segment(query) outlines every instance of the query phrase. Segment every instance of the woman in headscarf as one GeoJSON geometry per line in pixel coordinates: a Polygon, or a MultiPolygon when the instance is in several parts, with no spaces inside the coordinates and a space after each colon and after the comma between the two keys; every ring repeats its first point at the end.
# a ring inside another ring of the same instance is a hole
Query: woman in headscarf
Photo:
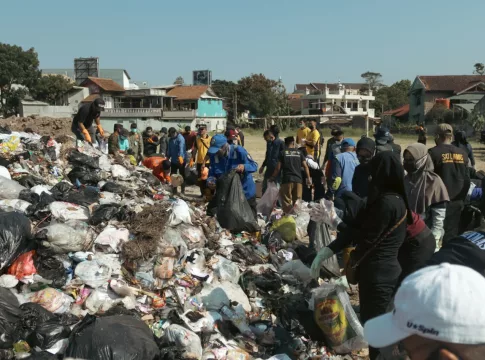
{"type": "MultiPolygon", "coordinates": [[[[401,274],[401,267],[398,261],[398,252],[405,239],[407,225],[413,223],[412,213],[409,207],[404,185],[404,170],[399,158],[392,152],[381,152],[374,157],[370,164],[371,181],[369,188],[369,195],[365,207],[360,210],[354,223],[350,224],[340,223],[337,228],[345,236],[340,236],[327,247],[320,250],[312,265],[312,276],[317,278],[323,262],[355,241],[357,259],[363,259],[357,269],[358,279],[361,320],[363,324],[368,320],[386,312],[401,274]]],[[[379,353],[378,349],[370,348],[370,359],[376,359],[379,353]]]]}
{"type": "Polygon", "coordinates": [[[357,148],[356,150],[358,159],[360,164],[356,167],[354,173],[352,181],[352,191],[356,193],[358,196],[363,198],[368,196],[369,181],[370,173],[370,163],[375,153],[376,145],[375,141],[370,138],[366,137],[362,137],[357,143],[357,148]]]}
{"type": "Polygon", "coordinates": [[[428,227],[430,228],[435,240],[435,246],[438,250],[440,241],[444,232],[444,221],[446,214],[446,206],[450,199],[446,187],[441,179],[434,171],[434,166],[431,158],[425,145],[420,143],[416,143],[407,147],[404,153],[404,168],[407,172],[405,179],[406,190],[411,210],[418,214],[425,222],[428,227]]]}
{"type": "Polygon", "coordinates": [[[465,131],[457,131],[455,134],[455,140],[451,144],[464,150],[465,150],[469,158],[471,167],[475,168],[475,161],[473,153],[473,149],[471,145],[467,140],[466,133],[465,131]]]}

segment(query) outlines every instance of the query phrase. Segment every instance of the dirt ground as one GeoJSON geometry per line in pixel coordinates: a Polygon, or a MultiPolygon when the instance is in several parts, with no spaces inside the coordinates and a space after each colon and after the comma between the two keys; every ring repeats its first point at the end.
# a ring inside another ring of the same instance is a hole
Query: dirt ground
{"type": "Polygon", "coordinates": [[[32,131],[41,135],[59,136],[62,135],[72,135],[71,128],[72,118],[62,118],[56,119],[48,117],[11,117],[6,119],[0,119],[0,126],[4,127],[7,126],[13,131],[24,131],[28,128],[32,129],[32,131]]]}

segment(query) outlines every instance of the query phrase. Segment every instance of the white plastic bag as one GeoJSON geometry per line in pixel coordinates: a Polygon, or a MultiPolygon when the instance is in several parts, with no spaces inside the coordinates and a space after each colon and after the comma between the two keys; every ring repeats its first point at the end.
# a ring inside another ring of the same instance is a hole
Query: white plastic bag
{"type": "Polygon", "coordinates": [[[25,213],[27,209],[31,204],[29,202],[19,199],[12,199],[8,200],[0,200],[0,209],[4,211],[15,211],[20,212],[25,214],[25,213]]]}
{"type": "Polygon", "coordinates": [[[313,203],[310,213],[311,220],[312,220],[318,223],[324,223],[330,226],[330,228],[335,229],[342,221],[337,214],[333,202],[325,199],[321,199],[319,203],[313,203]]]}
{"type": "Polygon", "coordinates": [[[236,284],[238,283],[240,277],[240,273],[239,268],[237,264],[219,255],[216,255],[211,258],[212,267],[214,270],[214,272],[220,281],[227,281],[232,282],[236,284]]]}
{"type": "Polygon", "coordinates": [[[89,313],[93,315],[99,312],[102,313],[106,312],[118,302],[120,302],[118,299],[118,301],[111,299],[106,291],[97,289],[93,291],[88,297],[85,302],[85,306],[89,313]]]}
{"type": "Polygon", "coordinates": [[[206,245],[207,240],[202,229],[202,228],[186,224],[180,224],[176,229],[181,232],[182,238],[186,244],[189,250],[196,248],[202,248],[206,245]]]}
{"type": "Polygon", "coordinates": [[[96,238],[95,243],[100,245],[109,246],[113,252],[118,253],[121,251],[121,247],[123,243],[129,241],[129,230],[125,228],[118,228],[109,224],[96,238]]]}
{"type": "Polygon", "coordinates": [[[26,190],[26,188],[21,185],[16,181],[7,178],[2,176],[0,176],[0,199],[18,199],[21,191],[26,190]]]}
{"type": "Polygon", "coordinates": [[[176,226],[182,223],[182,222],[188,224],[192,225],[190,211],[189,207],[186,202],[180,199],[178,199],[172,204],[172,208],[168,223],[169,226],[176,226]]]}
{"type": "Polygon", "coordinates": [[[257,207],[257,212],[261,214],[266,217],[269,217],[274,208],[279,196],[279,192],[278,185],[274,182],[268,182],[268,185],[266,191],[258,202],[257,207]]]}
{"type": "Polygon", "coordinates": [[[36,303],[40,305],[47,310],[53,313],[58,314],[63,314],[69,310],[70,306],[74,299],[64,293],[53,288],[48,287],[30,295],[30,302],[36,303]]]}
{"type": "Polygon", "coordinates": [[[75,275],[81,279],[85,284],[91,287],[96,288],[106,284],[111,277],[111,268],[105,264],[100,263],[96,259],[91,261],[85,261],[78,264],[75,269],[75,275]]]}
{"type": "Polygon", "coordinates": [[[241,304],[246,312],[251,311],[251,306],[247,296],[239,285],[226,281],[221,281],[220,283],[214,282],[210,284],[206,283],[200,293],[197,295],[205,306],[207,310],[219,311],[224,305],[229,306],[232,301],[235,301],[241,304]]]}
{"type": "Polygon", "coordinates": [[[87,221],[89,218],[89,213],[88,209],[82,206],[66,202],[55,201],[49,205],[49,209],[54,219],[58,219],[62,221],[74,220],[87,221]]]}
{"type": "Polygon", "coordinates": [[[131,172],[123,166],[118,164],[115,164],[111,166],[111,170],[113,178],[126,179],[127,179],[131,176],[131,172]]]}
{"type": "Polygon", "coordinates": [[[11,176],[7,168],[3,166],[0,166],[0,176],[2,176],[3,177],[11,180],[11,176]]]}
{"type": "Polygon", "coordinates": [[[50,195],[51,195],[50,189],[52,188],[51,186],[43,185],[36,185],[30,189],[31,191],[32,192],[37,194],[40,195],[44,192],[45,192],[50,195]]]}
{"type": "Polygon", "coordinates": [[[310,214],[306,212],[302,212],[295,218],[296,224],[296,238],[301,241],[308,235],[307,230],[310,219],[310,214]]]}
{"type": "Polygon", "coordinates": [[[19,281],[14,275],[4,274],[0,276],[0,287],[8,288],[12,288],[16,286],[17,285],[19,281]]]}
{"type": "Polygon", "coordinates": [[[279,268],[280,273],[285,274],[285,273],[294,275],[294,276],[305,284],[310,282],[312,279],[311,272],[310,268],[305,265],[301,260],[293,260],[288,262],[283,265],[279,268]]]}
{"type": "Polygon", "coordinates": [[[185,359],[200,359],[202,355],[202,347],[200,337],[196,334],[188,329],[176,324],[172,324],[165,330],[164,337],[168,342],[173,343],[184,350],[182,357],[185,359]]]}
{"type": "Polygon", "coordinates": [[[344,287],[334,284],[325,284],[320,287],[313,290],[313,295],[310,304],[313,305],[314,315],[314,319],[324,334],[327,341],[325,342],[337,353],[344,354],[359,350],[368,346],[363,337],[363,328],[352,307],[347,293],[344,287]]]}
{"type": "Polygon", "coordinates": [[[73,252],[84,251],[89,249],[92,244],[92,233],[86,223],[78,221],[72,220],[65,223],[52,223],[44,228],[47,230],[47,241],[43,241],[42,243],[45,247],[49,247],[54,252],[59,254],[73,252]]]}

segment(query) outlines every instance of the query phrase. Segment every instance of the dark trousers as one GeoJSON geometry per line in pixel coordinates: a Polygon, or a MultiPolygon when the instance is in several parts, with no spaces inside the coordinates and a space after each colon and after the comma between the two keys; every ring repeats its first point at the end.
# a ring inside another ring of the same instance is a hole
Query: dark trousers
{"type": "MultiPolygon", "coordinates": [[[[367,280],[365,274],[359,282],[359,290],[360,312],[361,322],[363,325],[369,320],[387,312],[387,309],[395,290],[398,279],[391,281],[372,282],[367,280]]],[[[370,359],[375,360],[379,354],[379,350],[369,346],[369,351],[370,359]]]]}
{"type": "Polygon", "coordinates": [[[398,260],[402,269],[400,277],[399,284],[406,277],[417,270],[425,266],[428,260],[431,258],[435,251],[436,245],[435,239],[430,229],[426,227],[424,230],[413,238],[406,238],[398,253],[398,260]]]}
{"type": "MultiPolygon", "coordinates": [[[[172,163],[171,166],[171,175],[178,174],[180,174],[184,180],[184,182],[181,186],[182,194],[185,190],[185,163],[181,164],[176,164],[172,163]]],[[[175,194],[177,193],[177,188],[173,188],[174,195],[175,194]]]]}
{"type": "Polygon", "coordinates": [[[450,240],[458,235],[459,235],[459,229],[461,214],[464,208],[464,204],[463,200],[453,200],[448,203],[446,209],[446,214],[444,222],[444,231],[445,233],[443,239],[443,244],[447,243],[450,240]]]}

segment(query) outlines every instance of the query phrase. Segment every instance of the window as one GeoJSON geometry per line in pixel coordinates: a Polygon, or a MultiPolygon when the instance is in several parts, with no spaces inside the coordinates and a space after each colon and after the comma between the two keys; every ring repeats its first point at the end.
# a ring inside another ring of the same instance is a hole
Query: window
{"type": "Polygon", "coordinates": [[[345,102],[341,102],[340,106],[343,108],[345,108],[345,102]]]}

